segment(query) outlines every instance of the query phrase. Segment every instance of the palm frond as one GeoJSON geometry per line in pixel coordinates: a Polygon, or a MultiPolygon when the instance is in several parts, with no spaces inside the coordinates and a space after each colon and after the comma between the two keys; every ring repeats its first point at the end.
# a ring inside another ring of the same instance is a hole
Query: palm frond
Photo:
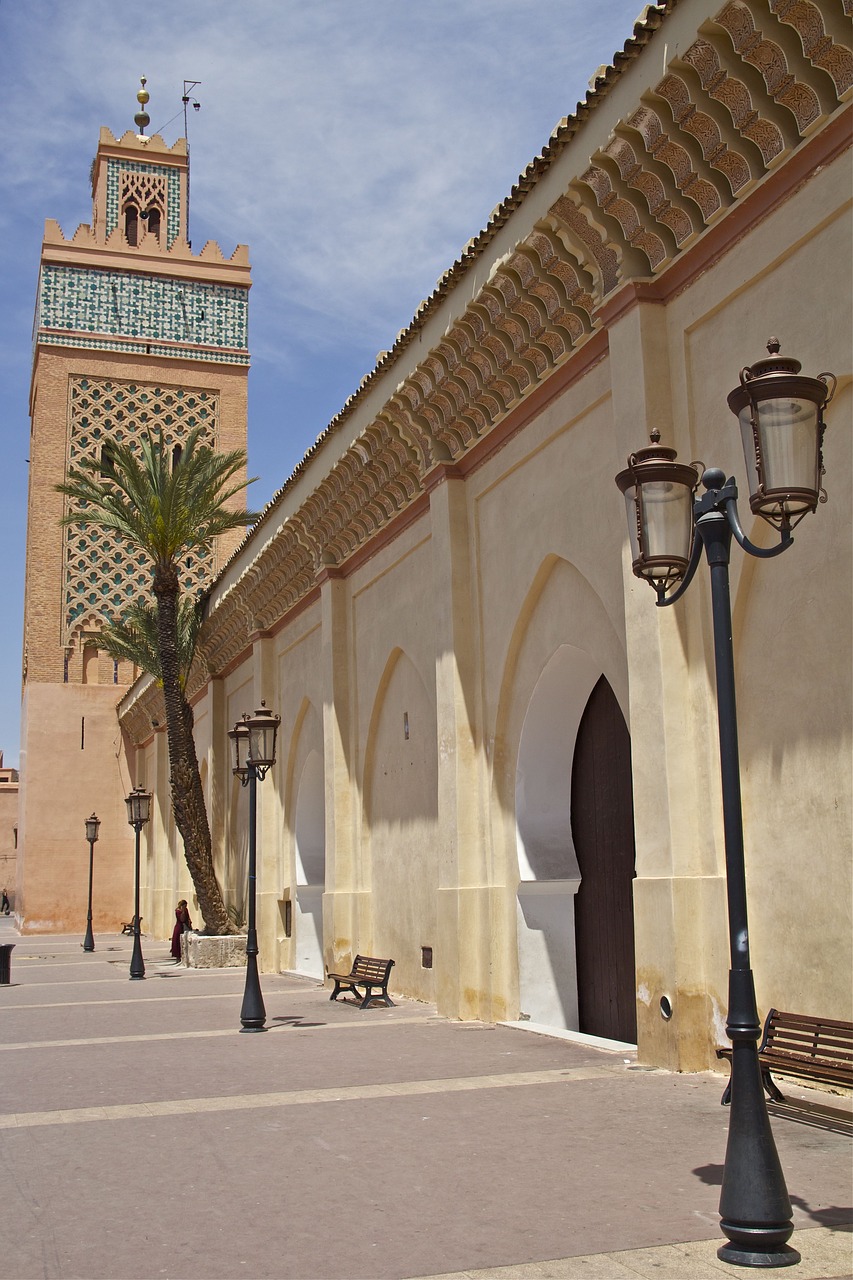
{"type": "Polygon", "coordinates": [[[90,458],[69,469],[65,483],[55,487],[75,505],[62,519],[64,525],[94,526],[112,530],[148,556],[154,566],[173,565],[189,551],[209,543],[217,535],[252,524],[260,514],[241,507],[234,510],[227,504],[253,480],[232,479],[245,466],[245,450],[218,453],[199,441],[202,428],[196,427],[188,434],[180,459],[174,463],[161,431],[157,436],[148,431],[139,446],[115,443],[102,459],[90,458]]]}
{"type": "MultiPolygon", "coordinates": [[[[97,642],[114,660],[130,662],[161,681],[156,603],[139,600],[129,607],[120,619],[105,625],[97,642]]],[[[193,658],[203,615],[203,603],[186,595],[179,598],[177,616],[177,647],[181,684],[185,686],[193,658]]]]}

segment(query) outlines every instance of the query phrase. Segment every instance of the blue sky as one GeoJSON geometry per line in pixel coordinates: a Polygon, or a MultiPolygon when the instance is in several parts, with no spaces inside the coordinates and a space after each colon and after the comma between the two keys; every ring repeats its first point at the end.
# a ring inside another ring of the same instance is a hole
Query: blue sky
{"type": "Polygon", "coordinates": [[[218,0],[75,0],[0,0],[0,76],[4,130],[0,211],[0,418],[4,464],[0,472],[0,587],[5,610],[0,642],[0,743],[6,766],[18,763],[20,680],[32,327],[40,247],[45,217],[56,218],[67,236],[90,218],[89,169],[102,124],[120,136],[132,123],[140,74],[148,77],[150,126],[170,143],[183,134],[183,80],[198,80],[188,128],[191,151],[191,235],[195,249],[214,238],[228,256],[238,242],[249,244],[254,284],[250,299],[249,472],[260,477],[249,493],[249,504],[262,508],[414,312],[546,141],[560,118],[573,113],[594,73],[630,38],[641,0],[245,0],[239,5],[218,0]]]}

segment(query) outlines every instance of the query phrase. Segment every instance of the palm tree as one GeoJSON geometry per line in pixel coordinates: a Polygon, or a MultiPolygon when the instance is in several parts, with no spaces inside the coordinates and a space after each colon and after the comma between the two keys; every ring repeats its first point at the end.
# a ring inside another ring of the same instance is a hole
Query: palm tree
{"type": "MultiPolygon", "coordinates": [[[[149,628],[147,642],[155,674],[162,683],[166,717],[173,813],[184,844],[185,855],[207,930],[218,935],[232,930],[213,868],[212,846],[193,734],[193,713],[183,690],[187,672],[186,647],[181,645],[180,564],[189,551],[209,547],[216,536],[252,523],[258,514],[228,506],[229,501],[252,481],[233,478],[245,468],[245,450],[217,453],[200,442],[201,427],[190,432],[179,455],[168,448],[161,433],[156,438],[148,431],[138,452],[134,445],[114,443],[100,455],[68,470],[66,482],[55,487],[77,505],[61,523],[110,529],[150,560],[157,629],[149,628]]],[[[137,631],[143,615],[136,611],[137,631]]]]}

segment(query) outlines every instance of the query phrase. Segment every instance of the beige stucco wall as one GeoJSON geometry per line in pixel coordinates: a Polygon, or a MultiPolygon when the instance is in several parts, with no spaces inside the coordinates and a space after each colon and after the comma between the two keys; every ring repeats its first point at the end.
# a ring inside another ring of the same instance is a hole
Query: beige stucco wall
{"type": "MultiPolygon", "coordinates": [[[[732,549],[732,599],[752,953],[760,1011],[775,1005],[849,1019],[851,961],[850,893],[851,591],[846,562],[850,528],[840,499],[851,481],[851,292],[837,287],[838,268],[849,273],[849,157],[830,166],[740,241],[718,264],[666,308],[665,329],[672,394],[672,438],[683,459],[699,458],[738,477],[746,494],[739,431],[724,401],[743,363],[749,363],[773,331],[812,375],[828,368],[840,375],[839,389],[829,411],[824,457],[829,502],[795,531],[795,545],[780,560],[760,562],[732,549]]],[[[650,723],[647,704],[653,688],[642,678],[648,649],[631,666],[632,729],[638,845],[638,915],[648,909],[654,927],[638,931],[638,985],[644,990],[647,1032],[657,1043],[677,1033],[680,1000],[672,1024],[660,1025],[657,995],[681,991],[692,1022],[686,1038],[708,1022],[720,1032],[726,1003],[722,873],[724,869],[707,569],[702,569],[688,599],[659,617],[660,643],[680,650],[685,670],[662,670],[661,695],[675,706],[687,698],[687,718],[679,725],[650,723]],[[638,762],[644,756],[666,766],[671,827],[668,844],[661,833],[660,789],[638,776],[638,762]],[[707,974],[706,997],[697,1001],[694,982],[676,975],[686,959],[689,974],[707,974]],[[662,964],[658,930],[666,938],[670,921],[675,932],[670,962],[662,964]],[[662,892],[667,920],[659,918],[662,892]],[[689,760],[689,776],[678,777],[689,760]]],[[[759,521],[749,521],[746,497],[740,503],[748,534],[765,546],[772,540],[759,521]]],[[[640,609],[649,610],[648,588],[629,585],[640,609]]],[[[634,389],[628,385],[623,400],[631,405],[634,389]]]]}

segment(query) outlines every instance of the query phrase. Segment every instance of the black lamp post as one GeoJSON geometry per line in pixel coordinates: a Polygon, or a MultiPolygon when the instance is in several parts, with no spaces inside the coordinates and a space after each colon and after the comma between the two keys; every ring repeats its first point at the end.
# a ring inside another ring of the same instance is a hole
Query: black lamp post
{"type": "Polygon", "coordinates": [[[698,497],[699,465],[676,464],[676,452],[659,444],[659,432],[652,432],[652,444],[631,456],[616,481],[626,500],[635,574],[654,586],[659,607],[675,603],[690,585],[704,549],[710,566],[731,960],[727,1033],[732,1043],[730,1123],[720,1203],[721,1227],[729,1241],[717,1250],[721,1260],[743,1266],[789,1266],[801,1260],[798,1252],[787,1244],[793,1230],[790,1202],[767,1113],[757,1052],[760,1027],[750,964],[729,582],[731,535],[749,555],[773,557],[791,546],[791,528],[827,498],[822,489],[823,410],[836,388],[834,375],[801,376],[799,361],[780,356],[778,340],[769,340],[768,357],[741,371],[739,386],[728,396],[729,407],[739,417],[751,490],[750,509],[780,531],[780,542],[769,550],[755,546],[744,534],[737,514],[737,485],[720,470],[706,469],[701,479],[706,492],[698,497]]]}
{"type": "Polygon", "coordinates": [[[260,1032],[265,1030],[265,1008],[259,981],[257,961],[258,949],[256,924],[257,794],[257,782],[263,780],[275,761],[276,736],[280,717],[269,712],[263,701],[254,716],[244,715],[229,734],[234,746],[235,756],[234,775],[240,778],[241,785],[249,787],[249,844],[247,958],[245,987],[241,1014],[242,1032],[260,1032]]]}
{"type": "Polygon", "coordinates": [[[141,948],[140,925],[140,837],[142,828],[149,820],[152,795],[141,788],[135,787],[126,798],[128,821],[135,831],[135,905],[133,927],[134,940],[129,975],[131,980],[140,980],[145,978],[145,967],[141,948]]]}
{"type": "Polygon", "coordinates": [[[100,821],[94,812],[85,822],[86,832],[86,838],[89,844],[88,906],[87,915],[87,929],[83,944],[83,952],[93,952],[95,948],[92,927],[92,902],[93,880],[93,845],[98,839],[100,821]]]}

